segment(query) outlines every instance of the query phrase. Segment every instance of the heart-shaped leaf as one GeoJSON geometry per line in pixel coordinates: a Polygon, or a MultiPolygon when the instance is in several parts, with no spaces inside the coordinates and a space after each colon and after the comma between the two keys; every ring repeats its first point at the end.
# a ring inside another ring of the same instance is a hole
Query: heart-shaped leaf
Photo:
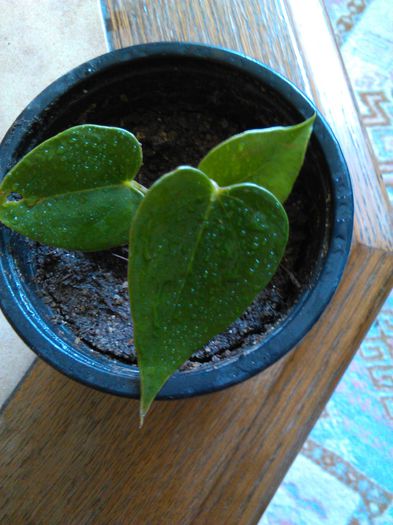
{"type": "Polygon", "coordinates": [[[133,180],[142,162],[141,146],[135,136],[123,129],[92,125],[81,125],[67,130],[40,144],[11,169],[0,185],[0,219],[4,224],[34,240],[59,247],[85,251],[101,250],[127,243],[132,217],[143,197],[143,191],[140,185],[133,180]],[[18,193],[22,198],[18,200],[7,200],[8,195],[18,193]]]}
{"type": "Polygon", "coordinates": [[[290,193],[303,164],[305,153],[312,130],[315,117],[315,113],[311,118],[297,125],[288,127],[277,127],[247,131],[232,137],[213,148],[202,160],[197,168],[201,170],[221,186],[226,186],[243,182],[252,182],[269,189],[282,203],[286,200],[290,193]]]}
{"type": "Polygon", "coordinates": [[[130,238],[129,280],[131,308],[134,324],[134,338],[137,351],[142,383],[141,415],[142,419],[159,390],[176,369],[214,335],[227,328],[249,305],[255,297],[268,283],[277,269],[286,245],[288,234],[288,220],[282,205],[270,192],[252,183],[240,184],[221,189],[202,172],[190,167],[182,167],[160,179],[150,188],[135,215],[131,227],[130,238]]]}

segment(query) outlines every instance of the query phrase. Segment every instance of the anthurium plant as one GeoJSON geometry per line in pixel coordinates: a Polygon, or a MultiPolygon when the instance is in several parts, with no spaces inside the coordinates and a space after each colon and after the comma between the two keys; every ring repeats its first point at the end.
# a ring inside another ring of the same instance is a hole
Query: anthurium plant
{"type": "Polygon", "coordinates": [[[141,145],[133,134],[123,129],[89,124],[73,127],[47,140],[32,150],[11,169],[0,184],[0,221],[10,228],[40,243],[71,250],[98,251],[129,243],[128,281],[131,309],[134,326],[134,338],[141,378],[141,395],[140,412],[142,421],[155,397],[169,377],[199,348],[239,317],[271,279],[280,264],[288,238],[288,220],[283,204],[289,195],[301,168],[316,115],[298,125],[252,130],[234,136],[216,146],[202,159],[197,167],[181,166],[162,176],[148,189],[134,180],[142,163],[141,145]]]}

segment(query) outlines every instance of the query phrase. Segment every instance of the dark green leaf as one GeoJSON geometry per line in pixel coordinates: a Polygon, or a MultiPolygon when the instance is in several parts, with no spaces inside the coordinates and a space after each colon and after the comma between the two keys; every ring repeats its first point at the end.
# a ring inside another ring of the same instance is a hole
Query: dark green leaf
{"type": "Polygon", "coordinates": [[[131,307],[134,323],[134,335],[142,381],[141,417],[145,415],[151,403],[165,382],[179,366],[214,335],[227,328],[249,305],[255,297],[267,284],[275,272],[285,249],[288,233],[287,216],[280,202],[268,191],[250,182],[221,189],[202,172],[191,167],[182,167],[158,180],[149,190],[137,211],[131,226],[130,241],[129,280],[131,307]]]}
{"type": "Polygon", "coordinates": [[[298,175],[304,160],[305,153],[312,130],[315,117],[315,114],[311,118],[297,125],[288,127],[278,127],[247,131],[232,137],[213,148],[202,160],[198,167],[221,186],[226,186],[243,182],[252,182],[269,189],[282,203],[286,200],[290,193],[298,175]]]}
{"type": "Polygon", "coordinates": [[[122,129],[91,125],[82,125],[67,130],[42,143],[25,156],[5,177],[0,187],[0,221],[18,232],[43,243],[64,248],[87,251],[100,250],[127,243],[131,219],[143,197],[142,187],[133,180],[142,162],[141,147],[134,135],[122,129]],[[7,198],[12,192],[23,196],[21,200],[10,202],[7,198]]]}

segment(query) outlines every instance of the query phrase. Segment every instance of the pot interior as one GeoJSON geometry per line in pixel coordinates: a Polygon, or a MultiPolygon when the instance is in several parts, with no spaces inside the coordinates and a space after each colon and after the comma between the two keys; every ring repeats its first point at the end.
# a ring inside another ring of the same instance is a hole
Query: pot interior
{"type": "MultiPolygon", "coordinates": [[[[123,127],[136,134],[142,143],[144,154],[144,165],[137,179],[147,186],[160,176],[180,165],[185,164],[196,166],[207,151],[218,143],[234,134],[250,129],[296,124],[312,115],[303,115],[285,98],[262,80],[223,63],[188,57],[174,57],[168,56],[124,62],[95,71],[93,66],[87,78],[82,78],[67,91],[58,96],[31,122],[27,123],[27,129],[8,164],[7,169],[40,142],[69,127],[83,123],[89,123],[123,127]]],[[[279,322],[271,323],[270,329],[278,329],[316,280],[323,264],[329,241],[331,214],[331,192],[329,172],[322,149],[313,135],[298,182],[288,202],[291,231],[291,272],[295,278],[286,304],[282,309],[279,322]],[[302,214],[302,234],[294,226],[302,214]]],[[[45,319],[53,317],[53,311],[42,299],[37,289],[35,247],[28,241],[12,233],[9,238],[21,281],[37,314],[45,319]]],[[[72,345],[75,335],[66,324],[61,323],[54,328],[62,339],[72,345]]],[[[248,346],[263,341],[263,336],[249,339],[248,346]]],[[[233,359],[243,346],[238,345],[227,357],[233,359]]],[[[100,264],[115,267],[119,262],[104,262],[101,257],[100,264]]],[[[81,353],[90,351],[82,345],[81,353]]],[[[119,354],[117,358],[121,361],[123,357],[119,354]]]]}

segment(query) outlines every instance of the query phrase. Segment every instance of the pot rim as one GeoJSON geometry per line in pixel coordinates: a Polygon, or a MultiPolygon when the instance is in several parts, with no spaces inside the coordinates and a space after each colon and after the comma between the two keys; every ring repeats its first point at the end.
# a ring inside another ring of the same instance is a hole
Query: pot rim
{"type": "MultiPolygon", "coordinates": [[[[23,137],[26,123],[30,123],[53,101],[91,76],[122,63],[154,58],[192,58],[228,66],[241,73],[251,76],[273,88],[306,119],[315,111],[317,115],[314,130],[329,169],[332,192],[332,214],[331,237],[325,260],[318,277],[311,288],[303,293],[296,305],[291,308],[287,317],[258,344],[245,349],[239,354],[216,363],[206,364],[199,368],[175,373],[164,386],[157,399],[175,399],[213,392],[243,381],[265,369],[289,352],[305,335],[317,321],[330,301],[342,276],[351,246],[354,208],[351,181],[341,149],[330,127],[311,101],[291,82],[264,64],[235,51],[209,45],[177,42],[158,42],[132,46],[104,54],[75,68],[52,83],[37,96],[18,117],[0,144],[0,173],[5,173],[13,152],[23,137]]],[[[30,302],[28,295],[21,284],[18,270],[10,253],[1,249],[0,258],[0,306],[8,320],[18,334],[37,355],[66,375],[89,386],[117,395],[139,398],[139,372],[136,366],[123,363],[94,351],[82,351],[70,345],[54,330],[52,325],[40,316],[30,302]]],[[[0,241],[0,248],[5,247],[9,233],[3,230],[0,241]]]]}

